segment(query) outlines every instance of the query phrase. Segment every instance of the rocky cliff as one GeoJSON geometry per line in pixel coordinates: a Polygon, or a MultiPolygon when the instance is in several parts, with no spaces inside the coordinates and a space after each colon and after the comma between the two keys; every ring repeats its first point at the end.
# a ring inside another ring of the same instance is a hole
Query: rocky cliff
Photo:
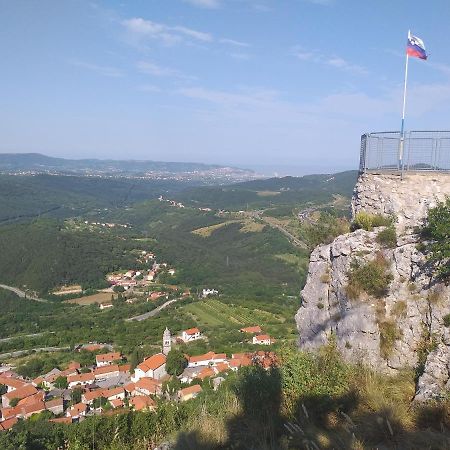
{"type": "Polygon", "coordinates": [[[416,398],[423,399],[440,395],[443,389],[450,388],[450,329],[444,325],[444,317],[450,313],[450,287],[435,281],[423,254],[417,249],[418,239],[416,228],[422,224],[428,210],[450,194],[450,174],[408,174],[401,180],[397,175],[381,174],[364,174],[357,180],[352,201],[353,216],[360,211],[394,216],[398,242],[391,248],[387,248],[376,241],[381,228],[376,228],[372,231],[359,230],[338,237],[331,244],[318,246],[311,254],[307,281],[302,293],[302,304],[295,317],[299,333],[299,347],[307,349],[314,349],[326,343],[331,335],[335,336],[338,347],[348,361],[361,361],[377,370],[393,372],[404,367],[413,367],[420,375],[416,398]],[[356,299],[350,298],[348,287],[348,275],[352,262],[366,263],[382,257],[392,278],[387,292],[379,299],[364,294],[356,299]]]}

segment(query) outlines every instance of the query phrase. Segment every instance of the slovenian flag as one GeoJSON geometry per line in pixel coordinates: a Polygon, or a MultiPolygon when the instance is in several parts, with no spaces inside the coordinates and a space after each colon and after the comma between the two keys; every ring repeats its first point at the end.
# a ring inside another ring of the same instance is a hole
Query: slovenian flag
{"type": "Polygon", "coordinates": [[[426,53],[425,46],[422,40],[419,38],[410,34],[408,36],[407,48],[406,51],[409,56],[419,58],[425,60],[427,59],[427,55],[426,53]]]}

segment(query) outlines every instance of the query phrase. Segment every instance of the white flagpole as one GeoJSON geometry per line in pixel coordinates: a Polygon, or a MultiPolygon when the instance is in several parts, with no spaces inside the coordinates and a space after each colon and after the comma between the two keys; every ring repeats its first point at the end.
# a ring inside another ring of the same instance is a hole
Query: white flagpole
{"type": "MultiPolygon", "coordinates": [[[[407,52],[406,53],[405,74],[404,81],[403,102],[402,117],[400,137],[399,153],[398,157],[399,161],[399,167],[401,171],[401,175],[403,178],[403,169],[404,163],[403,165],[404,142],[404,125],[405,121],[406,101],[407,86],[408,68],[409,56],[407,52]]],[[[410,30],[408,30],[408,41],[410,37],[410,30]]]]}

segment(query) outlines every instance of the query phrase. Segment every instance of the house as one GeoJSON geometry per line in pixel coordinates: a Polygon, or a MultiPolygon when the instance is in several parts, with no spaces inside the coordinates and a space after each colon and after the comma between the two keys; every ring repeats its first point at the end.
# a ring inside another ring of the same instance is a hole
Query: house
{"type": "Polygon", "coordinates": [[[125,397],[125,389],[122,387],[116,387],[112,388],[103,390],[103,396],[109,400],[107,401],[123,400],[125,397]]]}
{"type": "Polygon", "coordinates": [[[134,395],[162,395],[162,382],[153,378],[144,377],[138,380],[135,384],[134,395]]]}
{"type": "Polygon", "coordinates": [[[202,337],[201,331],[197,328],[192,328],[182,331],[181,338],[184,342],[190,342],[199,339],[203,338],[202,337]]]}
{"type": "Polygon", "coordinates": [[[77,370],[81,368],[81,364],[80,363],[75,361],[71,361],[69,364],[67,369],[73,370],[77,370]]]}
{"type": "Polygon", "coordinates": [[[207,378],[211,377],[217,374],[216,373],[211,367],[204,367],[196,377],[203,381],[206,377],[207,378]]]}
{"type": "Polygon", "coordinates": [[[171,276],[174,276],[175,274],[175,269],[171,268],[173,269],[169,269],[168,272],[171,276]]]}
{"type": "Polygon", "coordinates": [[[114,307],[112,303],[100,303],[99,308],[102,310],[110,308],[114,307]]]}
{"type": "Polygon", "coordinates": [[[202,298],[205,298],[209,296],[218,295],[218,291],[214,289],[203,289],[202,292],[202,298]]]}
{"type": "Polygon", "coordinates": [[[78,385],[83,386],[85,386],[94,383],[95,379],[94,373],[90,372],[86,373],[85,373],[73,375],[67,377],[68,387],[70,389],[78,385]]]}
{"type": "Polygon", "coordinates": [[[112,365],[108,365],[100,367],[95,368],[93,371],[94,377],[96,381],[103,380],[114,377],[119,375],[119,366],[116,364],[112,365]]]}
{"type": "Polygon", "coordinates": [[[134,376],[131,381],[136,382],[140,379],[146,377],[160,379],[166,375],[167,375],[165,368],[166,360],[166,356],[162,353],[158,353],[146,359],[140,364],[135,368],[134,376]]]}
{"type": "Polygon", "coordinates": [[[27,384],[23,386],[7,393],[2,396],[2,407],[9,407],[12,399],[16,398],[20,400],[35,394],[39,391],[31,384],[27,384]]]}
{"type": "Polygon", "coordinates": [[[9,377],[2,375],[4,376],[0,376],[0,384],[5,385],[7,388],[7,393],[8,393],[16,389],[18,389],[28,384],[26,382],[13,377],[9,377]]]}
{"type": "Polygon", "coordinates": [[[202,389],[200,385],[194,385],[186,388],[184,388],[178,391],[177,395],[179,400],[182,401],[186,401],[197,397],[202,391],[202,389]]]}
{"type": "Polygon", "coordinates": [[[147,410],[153,410],[156,408],[156,404],[154,400],[150,397],[146,396],[138,396],[131,398],[129,402],[130,406],[134,408],[134,410],[138,411],[147,410]]]}
{"type": "Polygon", "coordinates": [[[4,431],[8,430],[14,426],[18,421],[19,420],[15,417],[9,419],[2,421],[4,422],[0,422],[0,431],[4,431]]]}
{"type": "Polygon", "coordinates": [[[96,363],[97,367],[100,367],[113,364],[115,362],[121,361],[122,359],[120,352],[110,352],[108,353],[96,355],[96,363]]]}
{"type": "Polygon", "coordinates": [[[276,341],[269,336],[270,335],[261,334],[253,337],[252,343],[256,345],[270,345],[276,341]]]}
{"type": "Polygon", "coordinates": [[[124,405],[124,403],[122,399],[115,399],[110,401],[110,404],[114,409],[123,407],[124,405]]]}
{"type": "Polygon", "coordinates": [[[261,327],[259,326],[251,326],[243,328],[242,329],[241,327],[240,332],[244,333],[255,334],[261,334],[262,332],[261,327]]]}
{"type": "Polygon", "coordinates": [[[147,281],[152,281],[154,280],[156,275],[155,271],[152,270],[148,272],[147,277],[147,281]]]}
{"type": "Polygon", "coordinates": [[[226,361],[226,354],[217,354],[211,351],[203,355],[193,356],[189,357],[188,362],[188,367],[193,367],[213,365],[226,361]]]}
{"type": "Polygon", "coordinates": [[[198,378],[198,374],[200,373],[204,366],[199,366],[197,367],[189,367],[185,368],[179,379],[183,383],[190,383],[196,378],[198,378]]]}
{"type": "Polygon", "coordinates": [[[33,415],[33,414],[37,414],[45,410],[45,403],[41,400],[21,407],[21,414],[17,416],[24,418],[22,419],[27,419],[33,415]]]}
{"type": "Polygon", "coordinates": [[[78,420],[82,417],[86,416],[87,409],[88,409],[87,405],[86,405],[82,403],[79,403],[74,405],[69,409],[67,410],[66,415],[67,417],[71,417],[73,421],[78,419],[78,420]]]}
{"type": "Polygon", "coordinates": [[[100,389],[99,389],[91,391],[85,392],[82,394],[81,401],[83,404],[87,404],[91,405],[95,399],[99,398],[104,397],[104,390],[100,389]]]}
{"type": "Polygon", "coordinates": [[[45,408],[50,411],[56,415],[62,414],[64,410],[64,402],[62,398],[56,398],[45,402],[45,408]]]}

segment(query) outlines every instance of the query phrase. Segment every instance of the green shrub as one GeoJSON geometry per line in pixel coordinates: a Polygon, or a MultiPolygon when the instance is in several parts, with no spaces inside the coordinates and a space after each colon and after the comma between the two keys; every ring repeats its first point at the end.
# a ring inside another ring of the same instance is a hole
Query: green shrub
{"type": "Polygon", "coordinates": [[[446,202],[441,202],[434,208],[430,208],[426,223],[421,232],[422,239],[430,243],[426,247],[427,259],[434,264],[435,270],[435,274],[439,277],[446,280],[450,280],[450,197],[447,197],[446,202]]]}
{"type": "Polygon", "coordinates": [[[388,217],[378,214],[371,214],[364,211],[359,211],[356,215],[352,224],[352,229],[354,230],[359,229],[363,229],[367,231],[372,231],[374,227],[385,226],[390,226],[393,222],[392,217],[388,217]]]}
{"type": "Polygon", "coordinates": [[[356,260],[352,261],[350,270],[347,274],[348,278],[348,284],[346,290],[347,294],[351,299],[355,300],[359,298],[362,292],[366,292],[367,294],[377,298],[381,298],[386,295],[393,277],[389,269],[388,263],[382,254],[378,254],[375,259],[364,264],[362,264],[356,260]]]}
{"type": "Polygon", "coordinates": [[[377,234],[376,241],[383,246],[389,248],[395,248],[397,244],[397,236],[395,226],[391,225],[382,230],[377,234]]]}
{"type": "Polygon", "coordinates": [[[443,319],[444,324],[446,327],[450,327],[450,314],[448,314],[444,316],[443,319]]]}

